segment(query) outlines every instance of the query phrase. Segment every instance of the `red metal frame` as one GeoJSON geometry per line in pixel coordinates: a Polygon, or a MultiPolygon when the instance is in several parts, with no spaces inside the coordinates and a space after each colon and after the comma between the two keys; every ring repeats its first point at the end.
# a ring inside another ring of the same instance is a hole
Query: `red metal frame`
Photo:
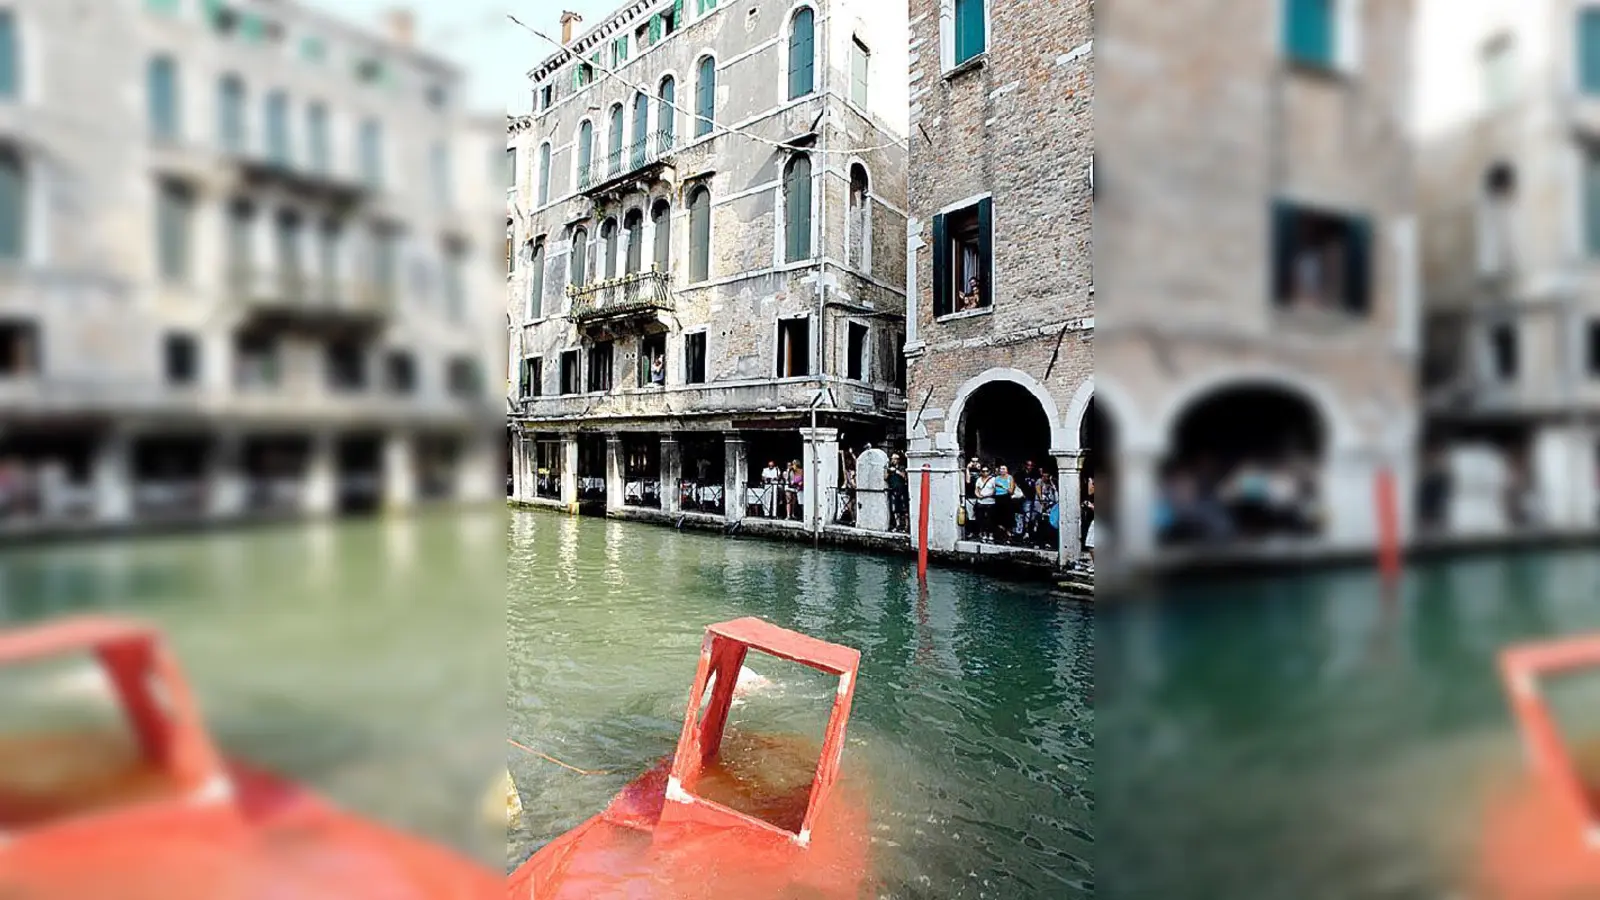
{"type": "Polygon", "coordinates": [[[1557,801],[1590,846],[1600,849],[1600,810],[1590,798],[1555,720],[1540,690],[1540,679],[1590,668],[1600,668],[1600,636],[1588,636],[1543,643],[1517,646],[1503,651],[1500,657],[1501,672],[1528,751],[1535,778],[1557,801]]]}

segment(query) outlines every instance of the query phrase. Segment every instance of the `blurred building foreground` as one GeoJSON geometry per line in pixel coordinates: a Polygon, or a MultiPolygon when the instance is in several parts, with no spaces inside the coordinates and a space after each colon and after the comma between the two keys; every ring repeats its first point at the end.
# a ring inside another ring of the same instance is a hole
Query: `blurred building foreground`
{"type": "Polygon", "coordinates": [[[389,34],[369,32],[287,1],[120,0],[87,4],[21,0],[0,9],[0,527],[12,532],[405,506],[430,500],[488,498],[501,472],[493,427],[500,403],[487,382],[502,365],[494,224],[502,117],[474,118],[460,107],[461,72],[412,44],[410,16],[396,13],[389,34]]]}

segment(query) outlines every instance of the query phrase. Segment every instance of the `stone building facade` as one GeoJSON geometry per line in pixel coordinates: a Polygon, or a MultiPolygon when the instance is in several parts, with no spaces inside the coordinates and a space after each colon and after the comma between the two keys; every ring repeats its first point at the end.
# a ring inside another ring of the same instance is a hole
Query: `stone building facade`
{"type": "Polygon", "coordinates": [[[491,134],[460,107],[461,72],[412,44],[409,17],[398,13],[388,34],[361,28],[286,1],[62,4],[53,0],[17,0],[0,12],[0,319],[0,466],[7,486],[0,522],[12,530],[113,526],[179,519],[215,520],[262,514],[312,514],[440,499],[489,499],[498,476],[497,400],[484,382],[501,367],[495,191],[500,121],[491,134]]]}
{"type": "Polygon", "coordinates": [[[1414,375],[1419,343],[1420,301],[1411,110],[1412,0],[1251,0],[1232,4],[1117,4],[1105,7],[1097,32],[1100,104],[1129,113],[1103,117],[1097,137],[1102,166],[1095,231],[1101,294],[1095,409],[1105,449],[1103,508],[1114,558],[1136,565],[1243,554],[1369,552],[1379,537],[1377,486],[1392,474],[1402,530],[1410,507],[1417,411],[1414,375]]]}
{"type": "Polygon", "coordinates": [[[1428,455],[1440,487],[1428,522],[1448,534],[1490,534],[1516,530],[1591,531],[1600,526],[1600,203],[1600,8],[1574,0],[1464,1],[1428,27],[1435,36],[1424,67],[1421,203],[1426,313],[1424,375],[1428,455]]]}
{"type": "Polygon", "coordinates": [[[1061,523],[1049,555],[1062,566],[1079,557],[1078,520],[1086,415],[1094,390],[1093,152],[1094,2],[1017,3],[988,0],[912,0],[910,11],[912,154],[908,252],[914,260],[907,291],[909,377],[906,420],[912,477],[913,528],[918,527],[921,500],[916,473],[930,470],[929,546],[936,552],[979,551],[961,512],[967,460],[1020,472],[1028,461],[1054,472],[1059,482],[1061,523]]]}
{"type": "Polygon", "coordinates": [[[702,0],[636,0],[580,33],[575,16],[563,16],[562,46],[530,72],[535,112],[511,122],[505,147],[517,175],[507,197],[507,272],[515,500],[641,518],[694,518],[727,524],[754,515],[821,528],[840,519],[843,452],[896,435],[904,403],[900,350],[904,341],[905,73],[904,16],[874,0],[769,0],[740,4],[702,0]],[[765,484],[767,463],[801,462],[804,489],[792,505],[765,484]]]}

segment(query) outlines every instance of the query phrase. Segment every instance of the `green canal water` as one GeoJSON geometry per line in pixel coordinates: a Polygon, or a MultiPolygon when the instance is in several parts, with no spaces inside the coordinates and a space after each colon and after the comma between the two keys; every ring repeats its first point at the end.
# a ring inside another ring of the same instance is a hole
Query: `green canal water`
{"type": "MultiPolygon", "coordinates": [[[[1094,843],[1092,609],[1052,597],[1044,587],[1004,583],[973,573],[935,570],[923,600],[910,561],[691,533],[631,523],[522,512],[513,513],[508,562],[509,730],[515,740],[576,767],[608,774],[580,775],[518,750],[507,751],[526,808],[522,825],[509,834],[510,865],[600,810],[628,781],[674,751],[705,625],[750,614],[863,651],[843,767],[871,814],[874,897],[1051,900],[1093,896],[1090,862],[1094,843]]],[[[753,657],[748,666],[772,682],[736,707],[733,727],[778,728],[804,721],[831,698],[810,679],[753,657]]]]}
{"type": "Polygon", "coordinates": [[[506,513],[493,510],[427,516],[0,550],[0,624],[19,624],[85,611],[130,614],[162,626],[200,700],[208,725],[225,753],[298,778],[345,807],[444,842],[498,867],[504,858],[503,830],[486,827],[480,804],[503,766],[505,660],[503,570],[506,513]]]}
{"type": "MultiPolygon", "coordinates": [[[[1097,629],[1097,844],[1097,885],[1100,897],[1245,900],[1466,897],[1490,790],[1524,765],[1495,664],[1495,654],[1508,643],[1600,629],[1600,555],[1591,550],[1462,560],[1413,567],[1399,593],[1387,597],[1371,574],[1353,571],[1194,586],[1098,610],[1097,629]]],[[[1568,724],[1588,735],[1600,727],[1600,692],[1592,682],[1564,700],[1568,724]]]]}

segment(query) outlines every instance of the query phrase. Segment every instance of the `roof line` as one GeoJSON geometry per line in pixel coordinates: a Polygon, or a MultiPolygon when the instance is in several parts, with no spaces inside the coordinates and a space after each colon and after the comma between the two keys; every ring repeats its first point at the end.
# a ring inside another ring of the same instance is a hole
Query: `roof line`
{"type": "MultiPolygon", "coordinates": [[[[528,70],[527,77],[532,80],[538,80],[551,74],[564,64],[569,54],[581,55],[604,38],[613,35],[623,25],[630,24],[658,4],[668,6],[671,0],[633,0],[626,5],[614,11],[603,20],[564,45],[563,49],[552,53],[538,65],[528,70]]],[[[677,26],[682,29],[684,22],[677,26]]]]}

